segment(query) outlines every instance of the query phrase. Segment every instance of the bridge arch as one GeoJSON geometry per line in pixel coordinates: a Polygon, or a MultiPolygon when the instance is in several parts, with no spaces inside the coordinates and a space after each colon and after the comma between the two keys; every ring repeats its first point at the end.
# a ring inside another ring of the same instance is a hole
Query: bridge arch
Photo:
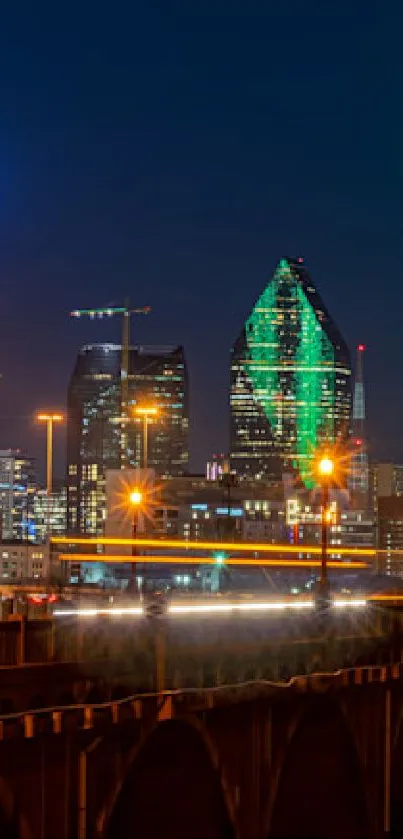
{"type": "Polygon", "coordinates": [[[266,837],[305,837],[339,839],[348,835],[350,839],[364,839],[371,836],[362,772],[354,742],[341,708],[327,697],[316,697],[298,720],[279,769],[272,792],[266,824],[266,837]]]}
{"type": "Polygon", "coordinates": [[[109,805],[98,819],[97,832],[102,839],[112,839],[116,836],[140,836],[144,839],[187,839],[236,839],[237,832],[234,826],[233,810],[218,770],[213,747],[204,731],[198,725],[186,720],[166,720],[157,725],[139,747],[135,747],[129,758],[125,773],[114,791],[109,805]]]}
{"type": "Polygon", "coordinates": [[[0,833],[1,839],[32,839],[32,835],[25,818],[20,812],[10,788],[4,779],[0,775],[0,833]]]}

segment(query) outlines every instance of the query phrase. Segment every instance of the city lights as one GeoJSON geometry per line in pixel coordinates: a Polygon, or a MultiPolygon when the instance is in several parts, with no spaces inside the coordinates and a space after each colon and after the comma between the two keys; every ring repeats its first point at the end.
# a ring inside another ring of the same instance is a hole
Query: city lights
{"type": "MultiPolygon", "coordinates": [[[[217,563],[217,559],[213,556],[207,556],[197,557],[184,555],[180,556],[166,555],[147,555],[141,554],[141,564],[180,565],[219,565],[224,564],[230,566],[246,568],[250,567],[297,568],[302,569],[319,568],[322,560],[314,559],[302,560],[298,559],[246,558],[237,558],[229,557],[217,563]]],[[[59,560],[65,562],[86,561],[84,562],[128,563],[127,554],[117,554],[59,553],[59,560]]],[[[328,560],[329,568],[345,571],[364,569],[369,567],[368,563],[360,561],[353,561],[345,562],[338,560],[328,560]]],[[[127,545],[141,546],[145,540],[135,540],[124,540],[127,545]]]]}
{"type": "Polygon", "coordinates": [[[231,465],[240,477],[263,477],[275,469],[281,474],[276,459],[292,470],[296,469],[305,488],[313,489],[315,481],[311,466],[315,454],[327,440],[344,439],[350,418],[350,388],[351,366],[349,352],[335,324],[324,310],[321,298],[303,263],[291,258],[283,258],[252,309],[232,350],[231,363],[231,465]]]}
{"type": "MultiPolygon", "coordinates": [[[[312,610],[316,604],[312,597],[293,599],[285,597],[277,600],[215,600],[173,601],[167,605],[166,612],[168,616],[194,616],[227,614],[270,613],[303,612],[312,610]]],[[[147,614],[143,604],[127,607],[84,608],[55,608],[53,614],[57,618],[76,616],[84,618],[90,618],[108,616],[122,617],[126,616],[143,617],[147,614]]],[[[342,598],[334,597],[330,605],[337,609],[353,608],[361,609],[367,606],[372,597],[350,598],[342,598]]]]}
{"type": "MultiPolygon", "coordinates": [[[[135,541],[140,548],[152,548],[163,551],[165,548],[192,551],[226,552],[235,554],[246,553],[308,554],[313,556],[321,554],[321,547],[317,545],[293,545],[280,543],[272,544],[265,542],[225,541],[172,539],[164,537],[159,539],[153,538],[142,538],[135,541]]],[[[130,546],[132,542],[131,538],[97,537],[53,536],[52,543],[56,545],[103,545],[130,546]]],[[[364,548],[337,546],[337,553],[341,556],[350,556],[366,558],[375,557],[379,551],[374,548],[364,548]]]]}
{"type": "Polygon", "coordinates": [[[331,477],[334,472],[334,461],[330,457],[326,456],[319,461],[318,468],[319,475],[323,478],[331,477]]]}
{"type": "Polygon", "coordinates": [[[129,497],[129,503],[133,506],[137,506],[141,504],[143,500],[143,494],[139,489],[135,489],[130,492],[129,497]]]}

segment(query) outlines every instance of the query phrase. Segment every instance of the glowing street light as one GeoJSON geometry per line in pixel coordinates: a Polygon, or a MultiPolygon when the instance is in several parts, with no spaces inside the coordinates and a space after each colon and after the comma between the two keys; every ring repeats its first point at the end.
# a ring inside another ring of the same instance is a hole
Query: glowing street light
{"type": "Polygon", "coordinates": [[[335,461],[329,455],[325,455],[318,461],[317,469],[322,491],[322,499],[321,532],[322,538],[321,561],[320,592],[322,598],[327,599],[328,591],[327,558],[328,532],[328,528],[331,521],[331,514],[329,517],[329,484],[335,472],[335,461]]]}
{"type": "Polygon", "coordinates": [[[143,420],[143,444],[142,449],[143,459],[143,469],[147,469],[148,463],[148,426],[150,421],[159,414],[159,410],[157,406],[140,406],[135,408],[134,411],[135,415],[143,420]]]}
{"type": "MultiPolygon", "coordinates": [[[[132,539],[135,540],[137,536],[138,526],[139,509],[143,501],[143,494],[140,489],[134,488],[129,492],[128,499],[128,503],[132,510],[132,539]]],[[[132,576],[132,584],[135,588],[136,574],[136,563],[132,562],[131,570],[132,576]]],[[[137,547],[133,542],[131,553],[134,558],[137,554],[137,547]]]]}
{"type": "Polygon", "coordinates": [[[53,423],[60,423],[64,421],[63,415],[59,413],[39,413],[37,416],[37,422],[46,423],[47,429],[47,495],[50,496],[52,492],[53,455],[53,423]]]}
{"type": "Polygon", "coordinates": [[[130,505],[135,507],[141,504],[143,497],[141,491],[136,489],[136,490],[131,491],[129,497],[129,501],[130,505]]]}
{"type": "Polygon", "coordinates": [[[319,462],[318,466],[318,470],[319,474],[322,478],[327,478],[331,477],[334,473],[335,464],[333,460],[329,456],[324,456],[319,462]]]}

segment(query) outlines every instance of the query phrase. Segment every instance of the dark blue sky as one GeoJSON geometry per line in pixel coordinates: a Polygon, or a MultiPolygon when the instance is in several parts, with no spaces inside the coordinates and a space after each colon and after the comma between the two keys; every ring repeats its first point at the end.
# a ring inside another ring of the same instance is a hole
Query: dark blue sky
{"type": "MultiPolygon", "coordinates": [[[[67,383],[79,345],[86,340],[117,340],[119,325],[69,321],[66,313],[74,307],[120,302],[128,293],[134,303],[152,305],[154,314],[134,324],[138,341],[184,343],[190,371],[193,467],[199,469],[210,452],[227,448],[227,395],[229,348],[281,254],[301,254],[330,311],[351,347],[361,340],[367,344],[366,369],[369,415],[377,456],[403,459],[402,295],[402,13],[398,2],[371,0],[287,0],[276,2],[197,0],[59,4],[21,0],[3,9],[0,30],[0,257],[2,292],[0,316],[0,446],[21,445],[42,457],[43,432],[34,429],[30,418],[37,405],[64,406],[67,383]]],[[[64,460],[61,435],[58,448],[59,471],[64,460]]]]}

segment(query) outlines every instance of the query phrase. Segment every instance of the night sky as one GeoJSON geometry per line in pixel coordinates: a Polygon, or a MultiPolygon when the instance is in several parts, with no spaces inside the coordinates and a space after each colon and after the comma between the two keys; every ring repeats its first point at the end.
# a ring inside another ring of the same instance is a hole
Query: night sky
{"type": "MultiPolygon", "coordinates": [[[[145,343],[184,343],[190,372],[192,468],[200,471],[208,455],[228,447],[227,383],[230,346],[281,255],[303,255],[315,284],[352,350],[359,340],[368,344],[366,359],[367,400],[372,442],[376,456],[403,460],[402,291],[402,13],[400,3],[376,0],[265,0],[209,0],[45,3],[19,2],[4,4],[0,27],[0,257],[2,292],[0,316],[0,447],[21,446],[44,461],[44,430],[35,429],[31,419],[36,407],[65,407],[67,384],[79,346],[86,341],[120,340],[119,322],[78,322],[67,318],[70,308],[120,303],[127,294],[135,305],[152,305],[152,316],[134,321],[135,340],[145,343]]],[[[57,467],[63,473],[65,439],[58,430],[57,467]]]]}

